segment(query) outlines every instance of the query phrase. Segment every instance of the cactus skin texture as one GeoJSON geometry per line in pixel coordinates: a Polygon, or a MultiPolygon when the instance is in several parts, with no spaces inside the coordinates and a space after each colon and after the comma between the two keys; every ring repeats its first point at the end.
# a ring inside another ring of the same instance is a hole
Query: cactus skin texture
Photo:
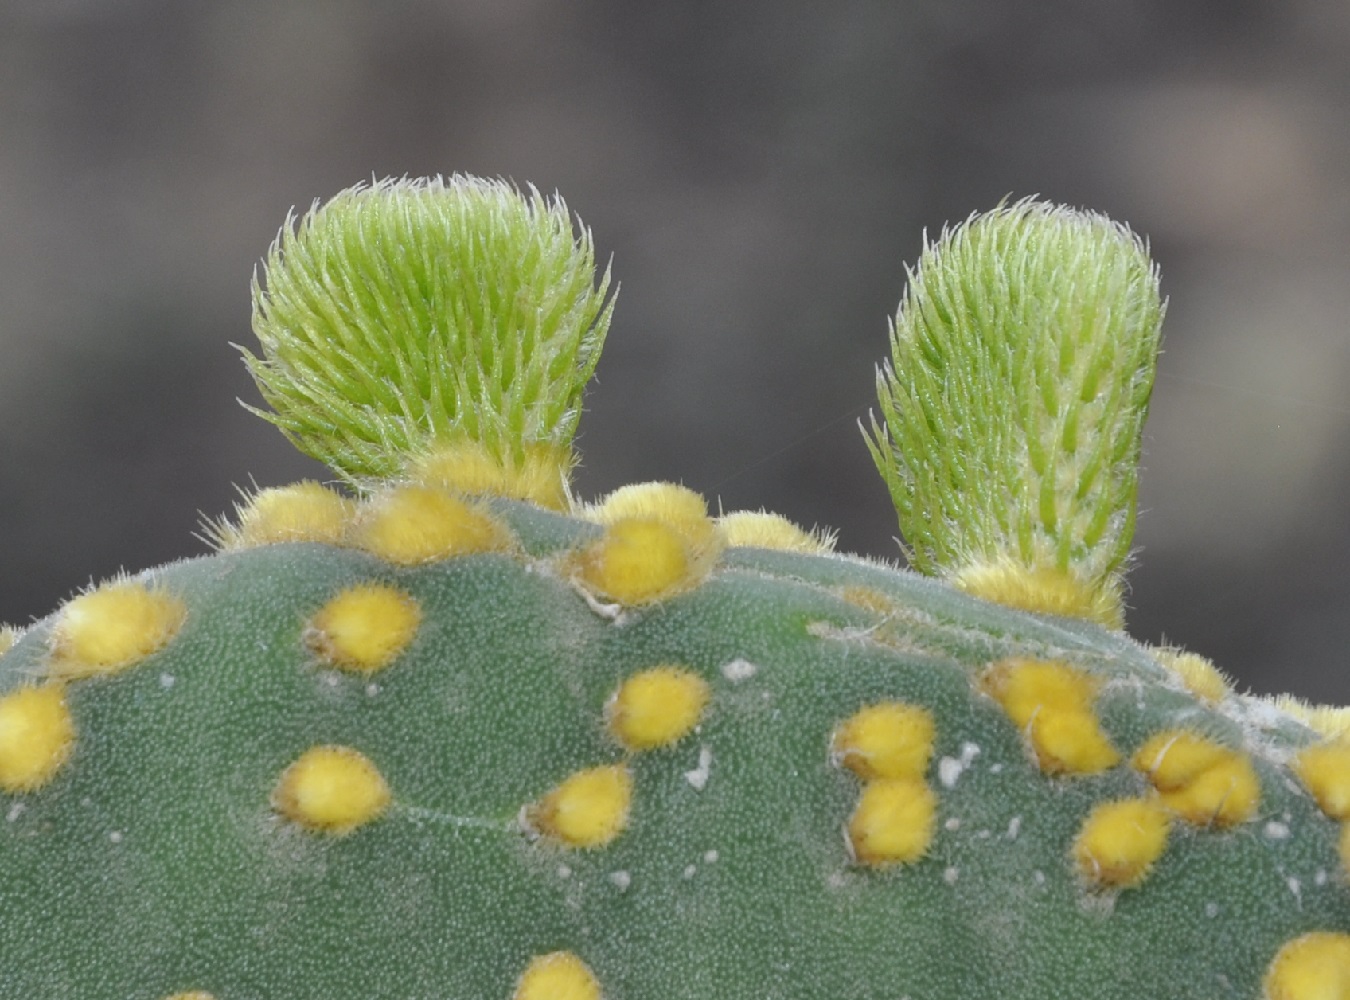
{"type": "Polygon", "coordinates": [[[652,483],[566,514],[508,497],[465,497],[428,485],[381,485],[356,502],[303,483],[291,492],[264,491],[215,532],[222,550],[99,587],[22,632],[0,632],[0,793],[0,997],[153,1000],[633,1000],[797,998],[1340,1000],[1350,997],[1350,755],[1344,713],[1239,696],[1200,657],[1149,648],[1099,624],[992,604],[941,580],[830,550],[825,539],[762,515],[708,519],[692,491],[652,483]]]}

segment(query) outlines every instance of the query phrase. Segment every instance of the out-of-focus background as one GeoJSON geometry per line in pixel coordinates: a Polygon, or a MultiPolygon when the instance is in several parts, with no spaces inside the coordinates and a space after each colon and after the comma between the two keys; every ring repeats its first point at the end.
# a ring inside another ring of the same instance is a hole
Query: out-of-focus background
{"type": "Polygon", "coordinates": [[[946,0],[644,4],[623,0],[177,2],[169,0],[8,0],[0,9],[0,620],[25,624],[92,579],[202,552],[197,514],[229,510],[237,483],[275,484],[324,473],[234,402],[258,398],[230,342],[250,342],[248,278],[288,211],[370,177],[464,171],[557,189],[591,229],[623,290],[582,427],[581,496],[648,477],[680,480],[730,508],[770,506],[806,524],[834,525],[846,550],[896,556],[894,515],[855,425],[873,399],[873,366],[886,352],[886,326],[924,233],[1012,195],[1036,194],[1124,218],[1151,240],[1171,303],[1148,438],[1130,629],[1209,654],[1250,688],[1350,702],[1350,134],[1350,5],[1320,0],[1045,2],[946,0]]]}

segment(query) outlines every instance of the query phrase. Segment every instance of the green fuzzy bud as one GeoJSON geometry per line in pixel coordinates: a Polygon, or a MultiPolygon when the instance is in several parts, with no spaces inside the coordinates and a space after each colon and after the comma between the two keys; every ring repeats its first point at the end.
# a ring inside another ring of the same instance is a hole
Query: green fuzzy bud
{"type": "Polygon", "coordinates": [[[869,447],[892,495],[912,566],[1007,603],[1120,624],[1120,576],[1133,537],[1141,434],[1153,383],[1164,307],[1146,245],[1129,229],[1105,217],[1028,199],[1000,207],[941,234],[913,269],[891,333],[891,362],[877,370],[882,423],[873,416],[869,447]]]}
{"type": "Polygon", "coordinates": [[[612,312],[608,270],[598,278],[590,232],[576,227],[562,199],[545,200],[532,186],[526,196],[508,183],[455,175],[447,179],[390,180],[352,187],[283,227],[264,260],[263,281],[253,281],[253,329],[261,344],[262,358],[243,350],[247,366],[274,413],[255,411],[280,428],[297,447],[351,480],[397,476],[409,461],[438,447],[469,443],[506,467],[519,467],[540,450],[556,455],[567,469],[584,388],[595,367],[612,312]]]}

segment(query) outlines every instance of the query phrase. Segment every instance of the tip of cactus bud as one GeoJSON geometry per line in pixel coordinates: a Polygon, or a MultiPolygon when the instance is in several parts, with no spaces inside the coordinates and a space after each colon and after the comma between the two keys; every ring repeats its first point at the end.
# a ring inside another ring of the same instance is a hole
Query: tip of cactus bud
{"type": "Polygon", "coordinates": [[[409,459],[441,444],[468,440],[482,447],[506,467],[518,465],[534,445],[569,456],[583,390],[598,360],[613,305],[607,272],[598,276],[590,233],[576,225],[561,198],[546,200],[532,187],[526,195],[508,183],[458,175],[447,178],[388,180],[352,187],[283,227],[264,260],[262,279],[254,282],[253,325],[262,357],[243,351],[245,362],[274,413],[255,411],[278,426],[299,448],[352,480],[400,475],[409,459]]]}
{"type": "Polygon", "coordinates": [[[606,716],[609,729],[622,745],[631,750],[649,750],[673,744],[693,730],[701,718],[710,696],[710,689],[706,680],[689,670],[678,666],[659,666],[636,673],[624,681],[606,704],[606,716]]]}
{"type": "Polygon", "coordinates": [[[825,554],[834,550],[836,539],[833,532],[817,529],[806,531],[782,515],[762,510],[758,511],[737,511],[718,517],[717,523],[727,546],[752,547],[811,554],[825,554]]]}
{"type": "Polygon", "coordinates": [[[1294,770],[1317,802],[1324,813],[1335,820],[1344,821],[1350,820],[1350,741],[1341,740],[1313,745],[1300,751],[1294,760],[1294,770]]]}
{"type": "Polygon", "coordinates": [[[535,803],[526,808],[524,818],[528,827],[573,848],[597,848],[611,843],[627,826],[633,793],[633,779],[630,771],[623,765],[606,765],[575,772],[535,803]]]}
{"type": "Polygon", "coordinates": [[[1342,932],[1314,931],[1300,936],[1282,946],[1268,967],[1264,980],[1264,1000],[1342,1000],[1350,995],[1350,935],[1342,932]]]}
{"type": "Polygon", "coordinates": [[[68,679],[115,673],[127,669],[163,647],[175,636],[186,618],[186,606],[176,597],[139,581],[117,580],[88,591],[67,602],[60,612],[51,639],[50,668],[53,674],[68,679]]]}
{"type": "Polygon", "coordinates": [[[385,780],[372,762],[357,750],[342,746],[318,746],[306,751],[281,774],[272,795],[272,805],[282,815],[308,829],[338,835],[346,834],[377,818],[388,806],[391,796],[385,780]]]}
{"type": "Polygon", "coordinates": [[[391,488],[370,498],[358,511],[349,537],[359,547],[390,562],[402,565],[413,565],[481,552],[501,551],[511,546],[510,530],[487,511],[443,490],[419,485],[405,485],[391,488]]]}
{"type": "Polygon", "coordinates": [[[58,684],[29,685],[17,688],[0,698],[0,790],[11,793],[32,791],[47,784],[69,757],[75,740],[75,729],[65,698],[63,686],[58,684]]]}
{"type": "Polygon", "coordinates": [[[1121,888],[1139,885],[1166,848],[1170,824],[1168,812],[1152,799],[1131,798],[1098,804],[1085,820],[1074,842],[1072,852],[1078,871],[1091,886],[1106,888],[1121,888]]]}
{"type": "Polygon", "coordinates": [[[305,632],[306,644],[326,663],[337,668],[372,674],[388,666],[399,656],[415,636],[421,620],[421,611],[416,601],[406,592],[384,584],[362,584],[345,589],[330,600],[311,618],[305,632]]]}
{"type": "Polygon", "coordinates": [[[315,481],[307,480],[280,487],[265,488],[245,497],[244,503],[236,504],[235,524],[225,520],[205,525],[205,532],[210,542],[220,549],[231,550],[287,542],[314,542],[337,545],[344,539],[354,507],[351,500],[315,481]]]}
{"type": "Polygon", "coordinates": [[[848,845],[853,856],[858,862],[873,866],[912,863],[923,857],[931,844],[935,832],[937,801],[936,795],[922,780],[913,778],[887,778],[866,783],[847,826],[848,845]]]}
{"type": "Polygon", "coordinates": [[[512,1000],[601,1000],[601,992],[598,980],[586,964],[575,953],[560,951],[533,958],[517,982],[512,1000]]]}
{"type": "Polygon", "coordinates": [[[932,755],[935,733],[935,724],[931,713],[922,707],[901,702],[888,701],[865,706],[845,721],[835,731],[832,740],[832,757],[863,780],[905,777],[922,780],[932,755]]]}

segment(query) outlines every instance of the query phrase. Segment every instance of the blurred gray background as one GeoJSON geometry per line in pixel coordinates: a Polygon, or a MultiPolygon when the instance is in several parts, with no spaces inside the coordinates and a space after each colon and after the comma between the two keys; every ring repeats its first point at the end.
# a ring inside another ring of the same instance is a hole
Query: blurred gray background
{"type": "Polygon", "coordinates": [[[679,479],[729,508],[770,506],[806,524],[836,526],[846,550],[895,556],[893,513],[855,425],[873,399],[873,366],[886,352],[886,325],[923,235],[1013,193],[1102,209],[1150,237],[1171,303],[1148,437],[1130,629],[1208,654],[1250,688],[1350,702],[1350,399],[1350,5],[1336,0],[1033,2],[950,0],[645,4],[631,0],[160,2],[138,0],[8,0],[0,5],[0,619],[25,624],[92,579],[202,552],[197,513],[229,510],[237,483],[275,484],[322,473],[234,400],[258,398],[230,342],[250,342],[248,278],[289,209],[373,176],[465,171],[556,189],[592,229],[623,290],[582,427],[579,493],[587,497],[640,478],[679,479]]]}

